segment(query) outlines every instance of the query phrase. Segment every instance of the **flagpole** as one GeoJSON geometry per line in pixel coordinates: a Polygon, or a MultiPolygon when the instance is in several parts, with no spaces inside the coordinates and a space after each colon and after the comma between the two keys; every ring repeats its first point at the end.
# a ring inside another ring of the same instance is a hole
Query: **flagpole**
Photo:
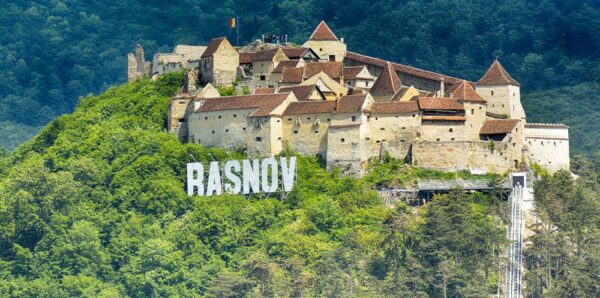
{"type": "Polygon", "coordinates": [[[239,20],[239,16],[236,16],[236,41],[238,48],[239,46],[239,24],[240,24],[239,20]]]}

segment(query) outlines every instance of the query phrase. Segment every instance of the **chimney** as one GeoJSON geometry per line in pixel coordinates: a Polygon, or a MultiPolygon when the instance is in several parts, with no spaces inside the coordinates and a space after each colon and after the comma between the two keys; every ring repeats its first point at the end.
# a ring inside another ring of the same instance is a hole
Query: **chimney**
{"type": "Polygon", "coordinates": [[[445,79],[442,77],[440,77],[440,97],[444,97],[445,95],[445,79]]]}

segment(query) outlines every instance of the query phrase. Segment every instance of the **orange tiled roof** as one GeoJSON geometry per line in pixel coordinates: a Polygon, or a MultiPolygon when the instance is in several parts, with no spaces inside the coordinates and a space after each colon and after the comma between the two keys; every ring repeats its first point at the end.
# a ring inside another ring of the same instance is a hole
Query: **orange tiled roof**
{"type": "Polygon", "coordinates": [[[296,97],[298,101],[307,101],[310,96],[315,88],[319,88],[315,85],[310,85],[302,86],[298,85],[300,86],[281,87],[279,90],[280,93],[293,92],[296,97]]]}
{"type": "Polygon", "coordinates": [[[210,112],[226,110],[249,109],[257,109],[249,116],[253,117],[258,116],[267,116],[288,97],[289,93],[278,93],[276,94],[260,94],[237,96],[211,98],[207,98],[204,104],[195,112],[210,112]]]}
{"type": "Polygon", "coordinates": [[[518,82],[512,78],[500,63],[497,58],[490,67],[486,73],[477,83],[477,85],[504,85],[509,84],[517,86],[521,86],[518,82]]]}
{"type": "Polygon", "coordinates": [[[282,78],[281,82],[284,83],[301,83],[303,80],[304,67],[299,67],[297,68],[284,68],[282,72],[282,78]]]}
{"type": "Polygon", "coordinates": [[[273,71],[273,73],[282,73],[284,68],[294,68],[298,65],[299,61],[300,60],[290,60],[286,61],[281,61],[273,71]]]}
{"type": "Polygon", "coordinates": [[[422,120],[442,121],[464,121],[467,119],[463,116],[422,116],[422,120]]]}
{"type": "Polygon", "coordinates": [[[293,59],[300,59],[302,56],[307,50],[307,48],[301,47],[299,48],[284,48],[282,49],[288,58],[293,59]]]}
{"type": "Polygon", "coordinates": [[[275,88],[257,88],[254,90],[254,94],[270,94],[275,93],[275,88]]]}
{"type": "Polygon", "coordinates": [[[471,85],[465,80],[464,80],[455,88],[453,88],[452,97],[455,98],[467,101],[478,102],[484,103],[487,101],[482,97],[481,97],[471,85]]]}
{"type": "Polygon", "coordinates": [[[386,62],[384,69],[381,74],[374,83],[369,91],[372,96],[381,96],[392,95],[399,91],[402,86],[402,84],[396,72],[390,62],[386,62]]]}
{"type": "Polygon", "coordinates": [[[343,75],[345,80],[354,80],[358,77],[357,76],[366,66],[362,65],[364,66],[358,66],[344,67],[343,70],[343,75]]]}
{"type": "Polygon", "coordinates": [[[287,108],[282,115],[297,115],[310,114],[329,113],[333,113],[335,110],[336,101],[305,101],[301,102],[292,102],[287,108]]]}
{"type": "Polygon", "coordinates": [[[417,102],[411,101],[405,102],[401,102],[395,101],[397,102],[377,102],[372,105],[371,109],[374,113],[383,114],[411,113],[420,111],[417,102]]]}
{"type": "Polygon", "coordinates": [[[347,95],[343,97],[339,100],[338,106],[336,112],[341,113],[351,113],[360,112],[365,101],[367,97],[367,94],[361,94],[357,95],[347,95]]]}
{"type": "Polygon", "coordinates": [[[343,70],[343,66],[342,62],[312,62],[310,63],[306,63],[305,67],[304,76],[305,78],[309,78],[314,76],[322,71],[326,74],[333,79],[338,79],[342,76],[343,70]]]}
{"type": "MultiPolygon", "coordinates": [[[[429,80],[440,81],[442,77],[447,82],[451,84],[455,84],[460,83],[461,79],[425,70],[397,63],[392,63],[394,69],[398,72],[403,73],[422,78],[431,79],[429,80]]],[[[369,65],[372,65],[384,68],[387,61],[382,59],[376,58],[361,54],[349,51],[347,51],[345,58],[369,65]]]]}
{"type": "Polygon", "coordinates": [[[239,53],[239,63],[242,64],[249,64],[253,63],[255,53],[247,52],[241,52],[243,53],[239,53]]]}
{"type": "Polygon", "coordinates": [[[520,120],[516,119],[505,119],[501,120],[486,120],[480,131],[480,134],[484,135],[501,134],[510,133],[514,128],[520,120]]]}
{"type": "Polygon", "coordinates": [[[464,106],[455,98],[448,98],[426,97],[418,97],[418,105],[421,110],[464,110],[464,106]]]}
{"type": "Polygon", "coordinates": [[[210,41],[205,51],[201,56],[201,58],[210,57],[215,53],[223,41],[227,40],[227,38],[225,37],[218,37],[220,38],[215,38],[210,41]]]}
{"type": "Polygon", "coordinates": [[[337,41],[338,39],[328,26],[324,21],[321,21],[310,37],[309,40],[316,41],[337,41]]]}

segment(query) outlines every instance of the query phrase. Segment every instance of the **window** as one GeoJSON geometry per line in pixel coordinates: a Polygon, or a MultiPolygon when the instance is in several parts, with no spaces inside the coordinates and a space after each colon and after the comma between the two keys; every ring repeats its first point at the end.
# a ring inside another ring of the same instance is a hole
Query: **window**
{"type": "Polygon", "coordinates": [[[261,137],[257,137],[254,139],[258,142],[261,142],[262,140],[262,138],[261,137]]]}
{"type": "Polygon", "coordinates": [[[451,138],[451,141],[454,141],[455,139],[456,138],[451,138]]]}
{"type": "Polygon", "coordinates": [[[281,140],[283,138],[279,137],[278,136],[278,140],[281,140]]]}
{"type": "Polygon", "coordinates": [[[476,110],[472,109],[471,110],[471,114],[474,115],[474,111],[476,110]]]}
{"type": "Polygon", "coordinates": [[[318,50],[321,52],[324,50],[321,48],[318,50]]]}
{"type": "Polygon", "coordinates": [[[218,119],[221,119],[221,116],[219,114],[218,119]]]}
{"type": "Polygon", "coordinates": [[[215,134],[215,131],[213,129],[212,134],[215,134]]]}
{"type": "Polygon", "coordinates": [[[370,86],[369,85],[369,83],[367,80],[365,83],[366,87],[370,86]]]}
{"type": "Polygon", "coordinates": [[[364,139],[369,140],[370,140],[370,137],[367,137],[364,139]]]}
{"type": "Polygon", "coordinates": [[[311,120],[311,117],[307,117],[307,120],[311,120]]]}
{"type": "Polygon", "coordinates": [[[260,79],[261,81],[265,81],[266,80],[266,76],[264,75],[260,75],[260,79]]]}
{"type": "Polygon", "coordinates": [[[329,55],[329,61],[331,62],[335,62],[335,55],[329,55]]]}
{"type": "Polygon", "coordinates": [[[178,122],[182,123],[186,121],[185,120],[184,118],[180,118],[179,120],[178,118],[178,122]]]}
{"type": "Polygon", "coordinates": [[[205,120],[209,119],[207,118],[209,117],[205,117],[205,120]]]}
{"type": "Polygon", "coordinates": [[[436,141],[440,141],[440,138],[437,138],[436,141]]]}
{"type": "Polygon", "coordinates": [[[288,121],[291,121],[293,119],[289,118],[288,117],[288,121]]]}
{"type": "Polygon", "coordinates": [[[328,118],[327,117],[327,121],[330,122],[332,120],[328,118]]]}
{"type": "Polygon", "coordinates": [[[505,106],[503,103],[502,105],[503,109],[505,106]]]}
{"type": "Polygon", "coordinates": [[[355,122],[356,120],[356,116],[352,116],[351,118],[352,122],[355,122]]]}
{"type": "Polygon", "coordinates": [[[494,95],[494,91],[492,89],[491,91],[491,95],[493,96],[494,95]]]}
{"type": "Polygon", "coordinates": [[[278,123],[281,121],[278,119],[277,122],[278,123]]]}
{"type": "Polygon", "coordinates": [[[243,131],[246,131],[246,127],[243,127],[243,131]]]}
{"type": "Polygon", "coordinates": [[[225,129],[225,132],[229,132],[229,129],[225,129]]]}
{"type": "Polygon", "coordinates": [[[345,138],[341,138],[340,140],[342,144],[343,143],[345,142],[345,138]]]}
{"type": "Polygon", "coordinates": [[[299,132],[296,130],[295,129],[294,134],[297,134],[299,132]]]}
{"type": "Polygon", "coordinates": [[[375,120],[378,120],[378,117],[375,117],[375,120]]]}
{"type": "Polygon", "coordinates": [[[315,131],[315,134],[318,134],[319,132],[320,131],[315,131]]]}
{"type": "Polygon", "coordinates": [[[235,114],[233,114],[233,117],[236,118],[238,116],[235,114]]]}
{"type": "Polygon", "coordinates": [[[406,129],[406,127],[402,127],[401,129],[406,129]]]}
{"type": "Polygon", "coordinates": [[[379,129],[383,131],[386,129],[382,127],[379,129]]]}
{"type": "Polygon", "coordinates": [[[450,127],[449,132],[453,132],[453,128],[451,128],[450,127]]]}

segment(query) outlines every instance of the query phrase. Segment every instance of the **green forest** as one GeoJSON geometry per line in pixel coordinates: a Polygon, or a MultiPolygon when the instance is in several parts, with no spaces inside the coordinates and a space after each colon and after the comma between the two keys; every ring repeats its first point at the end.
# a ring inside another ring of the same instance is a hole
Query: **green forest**
{"type": "Polygon", "coordinates": [[[111,86],[126,81],[126,55],[138,42],[144,45],[149,60],[153,53],[171,51],[176,44],[207,44],[211,38],[224,35],[235,41],[234,31],[228,27],[228,20],[237,15],[241,44],[260,38],[262,33],[288,34],[290,40],[300,43],[307,39],[320,20],[325,20],[340,37],[344,37],[351,50],[475,81],[484,73],[494,57],[498,57],[514,78],[521,82],[523,89],[523,101],[531,120],[560,121],[572,126],[573,153],[592,154],[600,145],[598,121],[590,121],[600,110],[597,100],[600,88],[600,3],[596,0],[524,0],[518,1],[484,0],[407,0],[393,1],[337,0],[276,1],[268,0],[223,1],[205,0],[160,1],[118,0],[110,1],[40,0],[0,1],[0,62],[3,66],[0,70],[0,145],[12,149],[35,134],[42,126],[58,116],[72,111],[81,97],[90,93],[99,94],[111,86]]]}
{"type": "MultiPolygon", "coordinates": [[[[412,207],[400,202],[388,209],[373,189],[373,185],[403,185],[420,178],[470,178],[467,173],[444,173],[415,168],[390,159],[374,164],[370,174],[358,180],[340,177],[337,171],[327,172],[315,157],[299,157],[297,186],[284,198],[262,195],[244,196],[189,197],[184,193],[185,164],[191,160],[206,161],[244,158],[243,153],[203,147],[198,144],[183,144],[165,130],[168,100],[182,84],[182,75],[171,73],[154,82],[147,79],[109,89],[99,96],[87,96],[78,103],[74,113],[56,117],[39,134],[10,153],[5,150],[0,152],[0,297],[442,297],[483,297],[497,293],[505,244],[507,207],[500,189],[484,194],[456,189],[420,207],[412,207]]],[[[531,245],[526,248],[526,293],[532,297],[594,297],[600,292],[600,199],[600,154],[591,157],[579,156],[573,161],[573,170],[581,177],[574,182],[569,172],[559,172],[552,176],[540,171],[536,186],[536,209],[544,221],[535,225],[531,245]]],[[[503,177],[490,176],[495,181],[503,177]]]]}

